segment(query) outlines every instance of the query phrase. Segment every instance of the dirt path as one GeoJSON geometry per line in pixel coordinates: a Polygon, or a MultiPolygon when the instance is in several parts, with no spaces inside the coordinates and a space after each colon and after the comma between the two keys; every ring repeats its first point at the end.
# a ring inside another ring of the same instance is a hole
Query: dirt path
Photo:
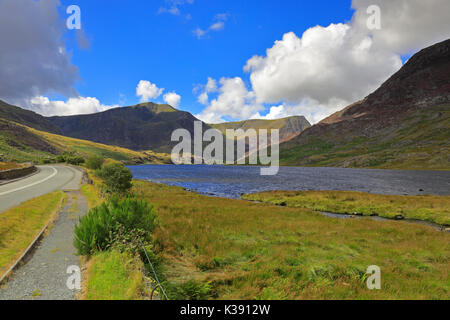
{"type": "Polygon", "coordinates": [[[76,251],[73,245],[73,233],[74,225],[78,222],[78,218],[84,215],[87,211],[87,205],[85,197],[78,191],[67,191],[68,200],[51,229],[47,237],[44,238],[25,260],[24,264],[17,269],[9,281],[2,285],[0,289],[0,300],[71,300],[75,299],[76,291],[68,289],[66,283],[70,275],[66,270],[71,266],[80,266],[80,259],[75,255],[76,251]]]}

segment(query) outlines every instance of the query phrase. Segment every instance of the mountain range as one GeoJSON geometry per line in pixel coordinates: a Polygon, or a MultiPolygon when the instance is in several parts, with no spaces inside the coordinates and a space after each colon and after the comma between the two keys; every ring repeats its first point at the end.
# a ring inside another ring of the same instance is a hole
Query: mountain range
{"type": "Polygon", "coordinates": [[[378,89],[363,100],[353,104],[327,118],[303,132],[297,137],[281,145],[281,163],[285,165],[315,166],[363,167],[418,169],[424,168],[435,169],[450,169],[450,39],[422,50],[409,59],[405,65],[378,89]]]}
{"type": "MultiPolygon", "coordinates": [[[[312,126],[303,116],[297,116],[274,120],[251,120],[218,124],[203,124],[204,129],[215,128],[224,133],[228,129],[280,129],[280,144],[282,165],[357,167],[418,169],[449,169],[450,137],[450,39],[422,50],[409,59],[407,63],[378,89],[363,100],[355,103],[312,126]]],[[[25,110],[0,101],[0,154],[7,155],[13,160],[34,159],[33,153],[48,157],[66,150],[67,146],[85,154],[92,152],[131,162],[167,162],[169,157],[161,154],[169,152],[176,143],[171,141],[171,134],[175,129],[184,128],[193,134],[195,117],[190,113],[178,110],[168,105],[145,103],[134,106],[117,108],[94,114],[59,117],[44,117],[31,111],[25,110]],[[59,146],[53,141],[60,141],[59,146]]]]}

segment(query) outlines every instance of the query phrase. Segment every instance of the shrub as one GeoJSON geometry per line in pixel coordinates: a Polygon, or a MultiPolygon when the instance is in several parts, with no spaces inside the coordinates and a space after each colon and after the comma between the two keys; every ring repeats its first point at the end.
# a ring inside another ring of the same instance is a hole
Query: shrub
{"type": "Polygon", "coordinates": [[[169,285],[170,296],[174,296],[175,300],[206,300],[212,297],[212,289],[210,283],[203,283],[193,280],[189,280],[173,288],[169,285]]]}
{"type": "Polygon", "coordinates": [[[100,168],[102,167],[104,160],[104,158],[100,156],[93,155],[89,157],[88,157],[86,161],[86,164],[87,168],[94,170],[102,169],[100,168]]]}
{"type": "Polygon", "coordinates": [[[119,163],[110,163],[105,165],[99,170],[95,173],[105,182],[106,190],[109,193],[117,193],[122,194],[126,193],[131,189],[132,185],[132,175],[130,170],[123,165],[119,163]]]}
{"type": "Polygon", "coordinates": [[[56,157],[56,161],[57,163],[61,163],[65,162],[65,159],[64,155],[59,155],[56,157]]]}
{"type": "Polygon", "coordinates": [[[149,240],[151,233],[156,226],[156,215],[152,207],[145,201],[127,198],[122,200],[114,198],[106,203],[89,211],[87,215],[81,218],[78,225],[75,226],[75,234],[74,245],[80,255],[91,255],[96,252],[105,250],[112,246],[116,240],[129,241],[137,238],[136,236],[143,238],[143,241],[149,240]]]}
{"type": "Polygon", "coordinates": [[[82,156],[78,156],[76,155],[74,156],[66,157],[66,159],[65,159],[68,164],[77,165],[83,164],[85,161],[85,160],[82,156]]]}

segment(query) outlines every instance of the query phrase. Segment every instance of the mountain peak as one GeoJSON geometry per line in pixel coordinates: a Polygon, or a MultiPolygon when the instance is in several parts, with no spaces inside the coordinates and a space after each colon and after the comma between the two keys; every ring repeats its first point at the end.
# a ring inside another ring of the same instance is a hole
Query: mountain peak
{"type": "Polygon", "coordinates": [[[146,103],[141,103],[131,107],[134,108],[145,108],[152,112],[156,114],[170,112],[175,112],[180,111],[175,108],[167,104],[156,104],[152,102],[144,102],[146,103]]]}

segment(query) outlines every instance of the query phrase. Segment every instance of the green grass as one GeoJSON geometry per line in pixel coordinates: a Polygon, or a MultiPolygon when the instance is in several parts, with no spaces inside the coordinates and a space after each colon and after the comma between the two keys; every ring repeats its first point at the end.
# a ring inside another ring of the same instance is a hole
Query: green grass
{"type": "Polygon", "coordinates": [[[160,225],[154,232],[155,252],[161,259],[161,278],[165,279],[170,298],[179,297],[180,292],[192,292],[214,299],[450,299],[449,265],[450,261],[450,235],[425,226],[387,221],[376,221],[369,219],[332,219],[308,209],[284,207],[236,200],[209,197],[187,192],[180,188],[136,181],[134,190],[138,196],[154,204],[159,215],[160,225]],[[369,291],[365,284],[365,271],[369,265],[380,265],[382,273],[382,290],[369,291]]]}
{"type": "Polygon", "coordinates": [[[100,196],[100,192],[98,188],[97,188],[93,185],[82,185],[80,189],[81,193],[85,196],[88,204],[89,209],[99,206],[103,201],[104,199],[100,196]]]}
{"type": "Polygon", "coordinates": [[[254,194],[244,195],[243,199],[254,201],[259,201],[277,205],[281,204],[290,207],[311,209],[311,210],[344,214],[349,214],[358,213],[366,216],[375,215],[388,218],[394,218],[400,215],[409,219],[414,219],[431,222],[443,225],[450,225],[450,196],[430,196],[432,195],[418,196],[381,195],[358,192],[339,191],[273,191],[254,194]]]}
{"type": "Polygon", "coordinates": [[[0,214],[0,275],[2,275],[20,256],[59,209],[63,199],[66,199],[66,195],[62,191],[57,191],[28,201],[0,214]]]}
{"type": "Polygon", "coordinates": [[[87,277],[87,282],[83,299],[88,300],[141,300],[145,294],[145,280],[143,275],[144,267],[138,256],[133,258],[130,254],[122,253],[113,250],[100,253],[92,257],[88,264],[87,277]]]}
{"type": "Polygon", "coordinates": [[[287,142],[281,146],[280,155],[280,161],[281,165],[305,166],[357,167],[364,168],[401,169],[417,169],[450,170],[450,163],[448,155],[450,151],[450,112],[449,105],[443,105],[420,110],[401,120],[395,126],[383,130],[374,136],[366,137],[354,132],[342,134],[334,132],[328,136],[314,137],[298,145],[296,141],[287,142]]]}

